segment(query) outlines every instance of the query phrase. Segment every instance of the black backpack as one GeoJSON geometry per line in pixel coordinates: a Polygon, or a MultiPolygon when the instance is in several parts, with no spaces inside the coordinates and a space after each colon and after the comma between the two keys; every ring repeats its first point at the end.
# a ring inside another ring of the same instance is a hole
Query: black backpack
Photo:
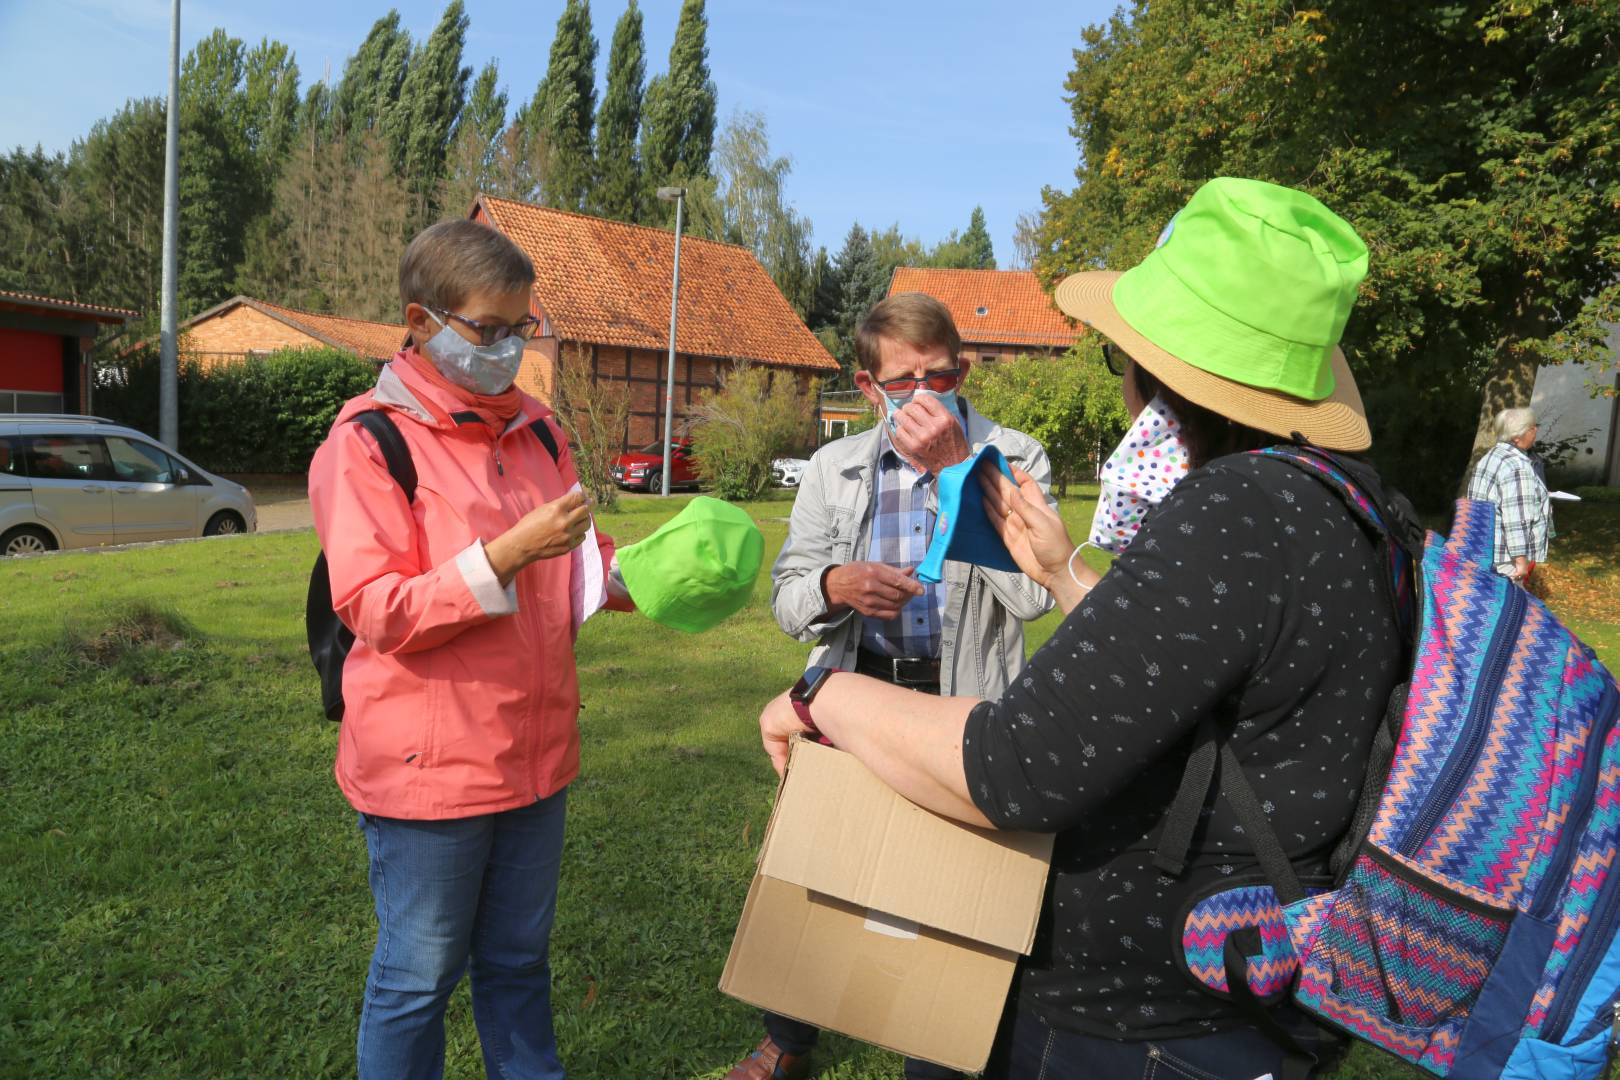
{"type": "MultiPolygon", "coordinates": [[[[341,621],[334,612],[327,562],[323,551],[317,558],[311,572],[306,601],[306,633],[309,652],[320,679],[322,709],[329,720],[341,721],[345,710],[342,692],[343,665],[355,641],[354,635],[341,621]]],[[[365,428],[378,443],[390,475],[404,492],[408,502],[415,503],[417,476],[409,447],[385,411],[369,410],[355,415],[351,420],[365,428]]],[[[543,417],[528,425],[556,462],[559,457],[559,449],[550,425],[543,417]]]]}

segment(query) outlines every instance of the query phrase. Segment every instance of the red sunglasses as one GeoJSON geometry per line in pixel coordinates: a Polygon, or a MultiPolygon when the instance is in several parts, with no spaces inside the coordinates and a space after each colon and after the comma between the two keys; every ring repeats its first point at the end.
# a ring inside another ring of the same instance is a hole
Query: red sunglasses
{"type": "Polygon", "coordinates": [[[923,378],[903,377],[877,383],[878,388],[886,395],[893,395],[911,393],[923,387],[937,393],[944,393],[956,388],[961,383],[961,374],[959,368],[947,371],[926,373],[923,378]]]}

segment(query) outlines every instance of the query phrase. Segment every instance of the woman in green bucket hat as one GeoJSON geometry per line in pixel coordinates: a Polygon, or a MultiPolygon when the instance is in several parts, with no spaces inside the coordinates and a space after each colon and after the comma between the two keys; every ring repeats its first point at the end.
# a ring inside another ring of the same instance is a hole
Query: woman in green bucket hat
{"type": "Polygon", "coordinates": [[[1268,1021],[1207,990],[1225,978],[1190,953],[1204,897],[1258,872],[1255,850],[1224,798],[1208,798],[1177,868],[1162,834],[1202,721],[1213,721],[1237,755],[1298,874],[1307,881],[1326,873],[1329,854],[1351,820],[1376,726],[1399,669],[1400,641],[1373,540],[1328,485],[1284,458],[1245,452],[1301,442],[1340,453],[1366,450],[1371,440],[1359,393],[1338,344],[1367,267],[1368,251],[1351,227],[1308,194],[1260,181],[1220,178],[1205,184],[1165,228],[1156,249],[1130,271],[1078,273],[1058,285],[1057,305],[1107,338],[1106,351],[1136,421],[1103,470],[1104,493],[1089,541],[1118,555],[1101,577],[1076,558],[1077,545],[1025,478],[984,477],[986,508],[1019,566],[1057,598],[1066,618],[1000,701],[930,697],[845,672],[805,681],[816,692],[776,698],[760,716],[763,744],[780,772],[793,734],[815,729],[917,804],[973,825],[1057,834],[1042,929],[1018,976],[987,1076],[1001,1077],[1194,1076],[1302,1075],[1330,1044],[1301,1016],[1277,1007],[1268,1021]]]}

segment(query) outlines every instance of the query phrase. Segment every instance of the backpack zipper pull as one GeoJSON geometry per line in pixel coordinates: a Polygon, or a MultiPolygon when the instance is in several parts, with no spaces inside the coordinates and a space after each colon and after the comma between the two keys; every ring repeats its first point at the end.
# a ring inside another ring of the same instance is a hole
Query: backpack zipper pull
{"type": "Polygon", "coordinates": [[[1616,1000],[1611,1006],[1613,1016],[1612,1018],[1610,1048],[1611,1053],[1620,1046],[1620,1000],[1616,1000]]]}
{"type": "Polygon", "coordinates": [[[497,468],[498,475],[504,476],[504,470],[498,442],[494,450],[494,457],[497,468]]]}

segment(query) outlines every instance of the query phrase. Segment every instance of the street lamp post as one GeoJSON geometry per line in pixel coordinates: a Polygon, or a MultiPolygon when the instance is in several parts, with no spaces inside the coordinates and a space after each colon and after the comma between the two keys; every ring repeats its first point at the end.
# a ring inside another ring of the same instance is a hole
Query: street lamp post
{"type": "Polygon", "coordinates": [[[662,487],[662,496],[670,495],[672,457],[673,402],[675,378],[677,308],[678,301],[680,253],[685,187],[670,186],[657,188],[656,195],[661,201],[675,201],[677,207],[674,240],[674,256],[672,280],[671,311],[666,379],[666,393],[664,425],[662,487]]]}

